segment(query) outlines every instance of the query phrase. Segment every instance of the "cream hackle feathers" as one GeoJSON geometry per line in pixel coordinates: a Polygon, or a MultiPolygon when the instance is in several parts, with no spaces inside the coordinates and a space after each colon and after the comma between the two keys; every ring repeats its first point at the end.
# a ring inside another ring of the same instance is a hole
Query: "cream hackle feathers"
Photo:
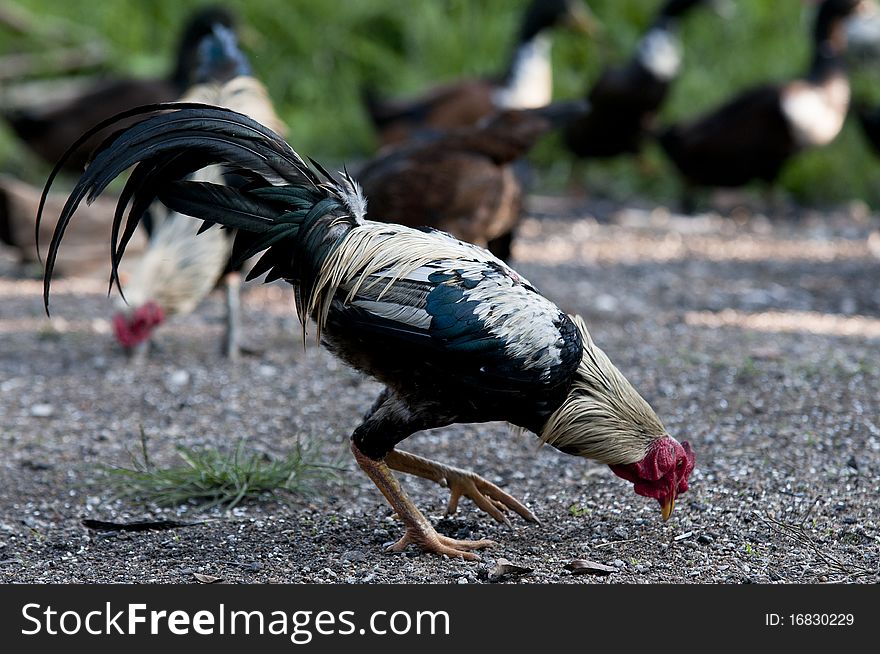
{"type": "MultiPolygon", "coordinates": [[[[354,298],[365,283],[382,284],[388,289],[399,279],[407,276],[418,268],[435,261],[462,259],[462,245],[474,261],[491,261],[506,268],[508,267],[486,250],[457,240],[442,231],[425,232],[396,224],[363,221],[348,232],[345,238],[329,256],[324,264],[309,296],[304,299],[304,306],[300,318],[304,321],[310,314],[315,317],[319,337],[325,323],[332,299],[340,288],[347,291],[346,302],[354,298]]],[[[340,222],[349,223],[344,219],[340,218],[340,222]]]]}
{"type": "Polygon", "coordinates": [[[606,354],[593,343],[584,320],[579,315],[570,316],[580,332],[583,344],[583,354],[567,399],[548,419],[539,435],[541,440],[568,453],[593,459],[609,465],[634,463],[644,458],[652,442],[667,435],[665,429],[654,411],[609,359],[606,354]]]}

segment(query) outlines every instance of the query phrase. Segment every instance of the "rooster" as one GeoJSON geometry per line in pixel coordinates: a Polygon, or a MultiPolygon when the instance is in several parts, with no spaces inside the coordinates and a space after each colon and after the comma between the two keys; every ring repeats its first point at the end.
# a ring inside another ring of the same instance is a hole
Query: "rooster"
{"type": "Polygon", "coordinates": [[[366,217],[366,201],[357,183],[347,174],[336,181],[314,161],[310,167],[280,136],[250,118],[225,109],[192,104],[145,107],[146,119],[104,143],[72,191],[58,221],[47,258],[43,292],[47,313],[53,265],[65,231],[82,199],[95,199],[120,173],[137,164],[124,189],[111,240],[111,261],[115,272],[123,253],[116,236],[125,212],[136,223],[155,196],[172,210],[237,230],[243,258],[263,253],[249,274],[292,284],[305,339],[308,316],[314,320],[319,341],[341,360],[384,383],[386,387],[349,440],[354,459],[388,501],[405,526],[404,536],[390,549],[401,552],[410,543],[432,553],[477,560],[477,550],[493,544],[487,540],[457,540],[439,534],[406,494],[391,470],[431,479],[451,489],[450,513],[464,495],[497,520],[509,524],[508,509],[533,522],[535,515],[517,500],[479,475],[397,450],[396,445],[418,431],[452,424],[502,420],[535,433],[542,441],[568,454],[598,460],[632,483],[637,494],[657,499],[667,520],[680,493],[686,491],[695,460],[691,447],[670,437],[656,414],[592,339],[582,318],[564,313],[520,275],[484,249],[458,240],[443,232],[372,221],[366,217]],[[183,179],[190,172],[218,163],[249,179],[236,188],[183,179]]]}
{"type": "Polygon", "coordinates": [[[585,102],[558,103],[535,109],[505,110],[482,121],[478,125],[451,130],[385,149],[361,169],[357,178],[370,202],[374,214],[384,221],[414,226],[424,225],[444,230],[458,238],[487,248],[501,259],[509,259],[512,232],[519,221],[522,209],[523,191],[511,164],[528,153],[541,136],[554,127],[582,114],[588,108],[585,102]]]}
{"type": "MultiPolygon", "coordinates": [[[[200,222],[180,213],[163,211],[164,207],[156,203],[150,210],[150,219],[146,222],[150,236],[149,246],[125,283],[122,301],[112,323],[117,341],[139,359],[146,355],[153,331],[169,317],[190,313],[219,282],[226,288],[226,327],[223,352],[231,359],[237,358],[240,345],[240,306],[241,266],[232,263],[233,232],[216,230],[199,235],[200,222]]],[[[241,111],[282,134],[286,128],[276,114],[264,85],[252,76],[246,57],[238,48],[235,32],[218,24],[199,44],[194,77],[196,83],[184,97],[183,101],[217,104],[241,111]]],[[[201,182],[225,183],[224,174],[218,167],[208,167],[194,174],[201,182]]]]}

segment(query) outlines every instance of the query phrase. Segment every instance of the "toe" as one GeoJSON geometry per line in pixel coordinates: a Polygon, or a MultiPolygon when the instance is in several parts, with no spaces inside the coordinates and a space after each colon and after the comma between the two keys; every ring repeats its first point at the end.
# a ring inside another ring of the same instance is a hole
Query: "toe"
{"type": "Polygon", "coordinates": [[[458,549],[459,548],[466,550],[484,549],[496,545],[495,541],[487,539],[473,540],[460,540],[438,535],[438,540],[442,545],[458,549]]]}
{"type": "Polygon", "coordinates": [[[461,558],[468,561],[482,561],[480,555],[473,552],[444,547],[439,553],[444,554],[452,558],[461,558]]]}
{"type": "Polygon", "coordinates": [[[457,487],[452,487],[450,493],[449,501],[448,501],[446,513],[448,515],[453,515],[457,512],[459,500],[463,492],[457,487]]]}

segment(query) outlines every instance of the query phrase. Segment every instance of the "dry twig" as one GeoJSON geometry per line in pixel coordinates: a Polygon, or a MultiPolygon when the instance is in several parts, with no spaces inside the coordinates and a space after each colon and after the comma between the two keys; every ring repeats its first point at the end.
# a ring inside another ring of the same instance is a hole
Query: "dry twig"
{"type": "MultiPolygon", "coordinates": [[[[821,548],[804,528],[805,517],[799,525],[792,525],[754,511],[754,515],[767,525],[771,529],[790,538],[797,543],[810,549],[828,567],[830,572],[843,575],[848,578],[878,574],[880,571],[853,563],[845,563],[829,552],[821,548]]],[[[815,501],[808,511],[807,516],[815,504],[815,501]]]]}

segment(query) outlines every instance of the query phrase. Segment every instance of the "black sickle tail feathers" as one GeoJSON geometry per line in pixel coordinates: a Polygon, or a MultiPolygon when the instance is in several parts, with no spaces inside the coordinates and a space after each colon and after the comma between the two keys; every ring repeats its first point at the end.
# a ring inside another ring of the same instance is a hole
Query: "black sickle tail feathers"
{"type": "Polygon", "coordinates": [[[295,244],[313,209],[321,206],[323,197],[319,190],[300,186],[263,187],[246,190],[204,182],[176,181],[168,184],[160,190],[157,198],[171,210],[205,220],[200,232],[218,224],[237,231],[231,267],[237,266],[261,252],[267,250],[247,276],[248,281],[269,272],[265,281],[273,281],[280,278],[291,279],[297,276],[293,267],[295,244]],[[273,249],[273,245],[282,243],[286,246],[273,249]]]}
{"type": "Polygon", "coordinates": [[[358,220],[349,207],[337,194],[337,189],[324,185],[313,187],[304,185],[264,186],[235,188],[203,182],[176,181],[167,184],[159,192],[159,200],[171,210],[205,220],[204,230],[218,224],[237,231],[233,251],[233,267],[258,254],[264,252],[247,276],[247,281],[265,275],[264,283],[283,279],[294,285],[297,311],[304,328],[308,317],[301,299],[311,297],[328,258],[345,239],[358,220]]]}
{"type": "Polygon", "coordinates": [[[283,279],[295,285],[298,315],[305,326],[306,317],[301,298],[310,296],[326,260],[345,238],[350,229],[334,229],[341,224],[350,228],[356,224],[356,219],[350,215],[349,207],[325,187],[316,188],[302,185],[266,186],[239,189],[204,182],[176,181],[165,185],[159,192],[159,200],[171,210],[205,220],[203,230],[218,224],[237,231],[231,266],[237,266],[260,252],[264,253],[248,274],[247,281],[265,275],[264,283],[283,279]]]}
{"type": "MultiPolygon", "coordinates": [[[[123,189],[112,224],[111,243],[111,284],[118,281],[118,264],[128,241],[154,199],[163,188],[187,189],[169,185],[209,165],[220,164],[234,171],[246,174],[253,187],[289,184],[293,194],[308,195],[317,202],[327,195],[328,186],[279,135],[243,114],[217,107],[195,103],[164,103],[145,106],[122,113],[97,125],[74,143],[52,171],[43,190],[36,220],[37,234],[50,187],[64,163],[79,146],[98,132],[133,117],[144,116],[143,120],[109,137],[97,149],[64,206],[55,228],[45,264],[44,301],[47,313],[51,279],[62,238],[79,204],[84,200],[89,203],[102,193],[113,180],[132,166],[136,166],[123,189]]],[[[226,211],[216,222],[234,221],[231,196],[211,190],[212,197],[226,200],[226,211]]],[[[174,192],[165,191],[166,198],[173,201],[174,192]]],[[[179,191],[192,201],[194,193],[179,191]]],[[[293,199],[297,207],[304,200],[293,199]]],[[[205,199],[200,209],[207,211],[205,199]]],[[[211,218],[203,213],[196,217],[211,218]]],[[[256,227],[258,221],[247,223],[256,227]]]]}

